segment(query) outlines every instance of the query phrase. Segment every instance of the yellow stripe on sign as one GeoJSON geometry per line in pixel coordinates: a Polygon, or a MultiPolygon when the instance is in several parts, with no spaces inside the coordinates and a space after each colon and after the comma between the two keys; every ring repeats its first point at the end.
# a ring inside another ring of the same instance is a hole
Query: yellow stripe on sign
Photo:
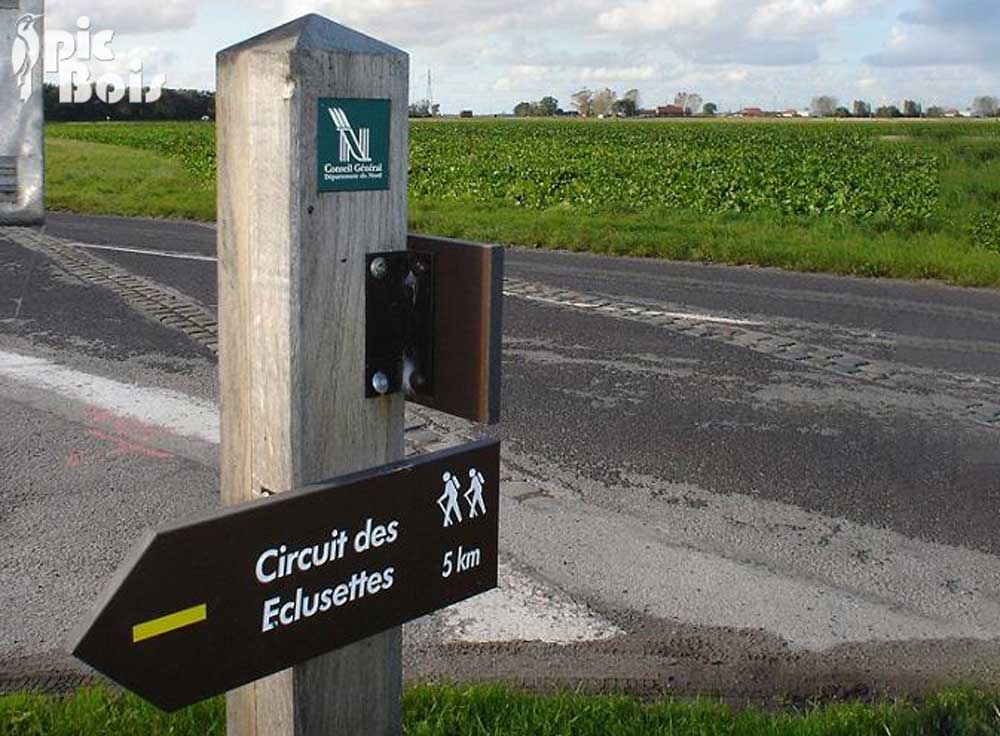
{"type": "Polygon", "coordinates": [[[155,619],[134,625],[133,630],[133,643],[137,643],[187,627],[207,620],[207,604],[202,604],[155,619]]]}

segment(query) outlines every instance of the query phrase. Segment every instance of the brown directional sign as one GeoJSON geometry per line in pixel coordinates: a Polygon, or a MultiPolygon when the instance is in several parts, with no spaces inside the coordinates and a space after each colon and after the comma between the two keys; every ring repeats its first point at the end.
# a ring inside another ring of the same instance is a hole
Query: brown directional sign
{"type": "Polygon", "coordinates": [[[92,615],[73,636],[72,653],[89,665],[165,710],[174,710],[247,683],[494,588],[497,582],[499,443],[482,441],[298,490],[148,533],[119,571],[92,615]]]}
{"type": "Polygon", "coordinates": [[[500,418],[500,394],[504,252],[502,246],[471,243],[455,240],[411,234],[408,239],[408,250],[433,254],[435,263],[434,284],[434,322],[433,391],[431,396],[417,396],[411,400],[451,415],[482,423],[497,423],[500,418]]]}

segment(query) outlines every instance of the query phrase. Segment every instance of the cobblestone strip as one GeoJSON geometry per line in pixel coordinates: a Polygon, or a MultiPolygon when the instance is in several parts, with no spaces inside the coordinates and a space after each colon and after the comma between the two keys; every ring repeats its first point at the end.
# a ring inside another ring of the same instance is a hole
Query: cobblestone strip
{"type": "Polygon", "coordinates": [[[165,325],[182,331],[194,341],[213,353],[218,352],[218,329],[217,318],[210,310],[188,297],[153,281],[139,277],[122,268],[101,259],[79,248],[74,248],[72,242],[50,236],[32,228],[0,227],[0,236],[26,248],[41,252],[55,262],[67,273],[86,282],[109,289],[142,314],[165,325]]]}
{"type": "MultiPolygon", "coordinates": [[[[901,365],[879,360],[872,360],[853,354],[791,339],[761,331],[750,324],[731,324],[729,320],[715,320],[684,315],[643,304],[547,286],[539,283],[508,279],[505,283],[504,292],[506,296],[584,313],[599,314],[658,327],[688,337],[705,339],[735,346],[854,380],[862,380],[902,391],[926,390],[926,376],[913,374],[901,365]]],[[[1000,404],[984,401],[972,401],[957,394],[962,388],[973,388],[961,377],[942,373],[934,378],[955,391],[953,398],[965,407],[958,412],[963,418],[988,427],[1000,429],[1000,404]]]]}
{"type": "MultiPolygon", "coordinates": [[[[67,273],[86,282],[107,288],[140,312],[166,326],[178,329],[216,355],[218,348],[218,327],[216,314],[182,294],[150,280],[141,278],[82,249],[73,247],[72,242],[46,235],[32,228],[0,227],[0,237],[45,254],[67,273]]],[[[434,421],[431,412],[410,406],[407,410],[405,439],[407,454],[421,454],[457,444],[463,440],[434,421]]]]}
{"type": "MultiPolygon", "coordinates": [[[[682,335],[725,343],[855,380],[861,380],[904,391],[926,389],[926,376],[912,374],[899,364],[875,360],[761,331],[753,326],[681,315],[652,305],[568,290],[516,279],[506,279],[504,289],[507,296],[580,312],[599,314],[655,326],[682,335]]],[[[218,326],[215,314],[188,297],[101,259],[63,239],[52,237],[32,228],[0,227],[0,236],[28,248],[42,252],[75,277],[111,290],[140,312],[170,327],[177,328],[214,354],[218,349],[218,326]]],[[[964,389],[985,387],[970,387],[964,378],[943,373],[935,374],[935,382],[950,390],[953,399],[963,404],[962,417],[984,426],[1000,429],[1000,404],[984,400],[970,400],[959,395],[964,389]]],[[[420,430],[432,424],[429,419],[410,412],[410,421],[420,423],[420,430]]],[[[427,446],[439,445],[437,441],[428,441],[427,446]]]]}

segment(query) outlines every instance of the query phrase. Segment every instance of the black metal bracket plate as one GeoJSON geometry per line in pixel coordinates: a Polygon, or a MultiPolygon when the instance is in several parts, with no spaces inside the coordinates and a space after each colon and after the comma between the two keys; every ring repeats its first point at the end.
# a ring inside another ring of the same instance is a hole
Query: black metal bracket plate
{"type": "Polygon", "coordinates": [[[408,251],[369,254],[366,259],[366,347],[365,396],[371,398],[403,392],[411,396],[433,396],[434,356],[434,255],[427,253],[408,251]]]}

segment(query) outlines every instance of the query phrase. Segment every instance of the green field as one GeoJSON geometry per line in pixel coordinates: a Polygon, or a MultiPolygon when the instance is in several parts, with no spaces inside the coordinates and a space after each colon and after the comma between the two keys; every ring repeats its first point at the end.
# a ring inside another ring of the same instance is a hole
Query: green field
{"type": "MultiPolygon", "coordinates": [[[[939,279],[963,285],[1000,287],[1000,125],[996,121],[920,122],[776,122],[532,121],[421,121],[411,125],[410,226],[422,232],[523,245],[675,259],[749,264],[857,275],[939,279]]],[[[207,124],[111,124],[49,125],[49,200],[53,209],[208,219],[214,211],[215,128],[207,124]],[[171,162],[177,172],[162,171],[146,188],[95,192],[79,176],[125,170],[129,179],[142,173],[122,148],[171,162]],[[185,184],[171,184],[179,173],[185,184]]]]}
{"type": "MultiPolygon", "coordinates": [[[[625,697],[589,697],[581,694],[531,695],[495,687],[453,688],[423,687],[407,691],[403,703],[403,733],[412,736],[985,736],[1000,732],[1000,711],[995,697],[977,691],[941,693],[922,703],[897,702],[874,706],[850,703],[768,712],[752,708],[737,710],[709,701],[645,704],[625,697]]],[[[221,699],[211,700],[168,717],[132,696],[112,694],[105,690],[91,689],[66,698],[25,695],[0,696],[0,735],[5,736],[224,736],[225,710],[221,699]]]]}

